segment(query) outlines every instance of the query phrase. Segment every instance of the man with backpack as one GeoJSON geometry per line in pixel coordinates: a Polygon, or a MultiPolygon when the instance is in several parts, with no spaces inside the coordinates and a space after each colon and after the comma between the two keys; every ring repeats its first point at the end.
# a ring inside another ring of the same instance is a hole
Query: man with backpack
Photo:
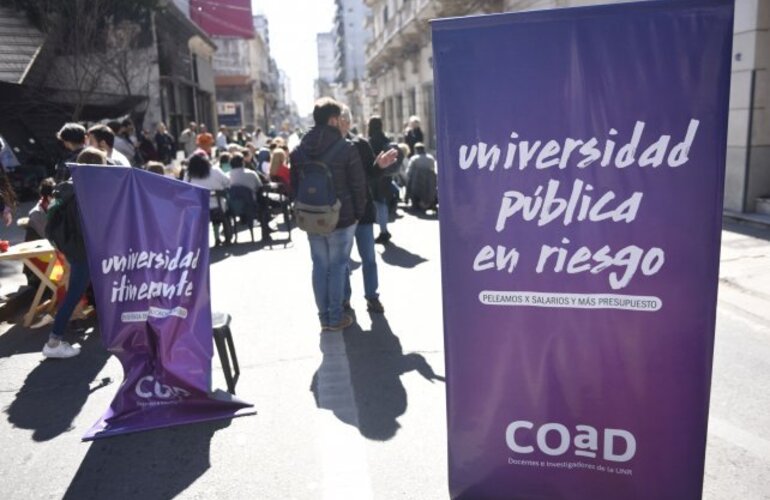
{"type": "Polygon", "coordinates": [[[339,126],[342,105],[331,98],[323,98],[316,101],[313,112],[315,126],[304,136],[299,145],[291,154],[291,183],[295,188],[295,210],[298,227],[308,232],[313,264],[312,283],[319,317],[323,331],[342,331],[353,323],[353,318],[343,312],[343,299],[348,262],[352,247],[357,221],[363,216],[366,203],[366,184],[360,157],[355,147],[342,137],[339,126]]]}

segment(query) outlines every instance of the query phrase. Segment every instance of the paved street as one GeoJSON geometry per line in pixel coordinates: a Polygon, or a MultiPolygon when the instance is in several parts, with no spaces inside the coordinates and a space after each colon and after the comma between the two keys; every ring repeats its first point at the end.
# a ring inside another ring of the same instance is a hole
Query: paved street
{"type": "MultiPolygon", "coordinates": [[[[258,415],[82,443],[79,439],[108,406],[123,376],[118,362],[104,355],[97,333],[86,336],[82,356],[72,361],[43,361],[40,351],[48,333],[47,329],[29,330],[10,323],[0,323],[0,438],[1,498],[133,498],[302,499],[446,499],[445,398],[438,232],[437,219],[406,214],[392,226],[393,243],[380,251],[380,287],[386,315],[370,317],[363,302],[360,269],[352,277],[357,324],[343,333],[319,334],[311,290],[309,250],[304,233],[295,230],[293,245],[268,248],[249,243],[212,251],[211,280],[213,308],[230,312],[242,373],[237,395],[255,404],[258,415]]],[[[705,493],[707,499],[769,499],[770,493],[770,297],[770,232],[750,234],[723,232],[722,270],[705,493]]],[[[3,267],[1,293],[9,293],[17,268],[3,267]]],[[[215,360],[214,385],[225,387],[220,367],[215,360]]]]}

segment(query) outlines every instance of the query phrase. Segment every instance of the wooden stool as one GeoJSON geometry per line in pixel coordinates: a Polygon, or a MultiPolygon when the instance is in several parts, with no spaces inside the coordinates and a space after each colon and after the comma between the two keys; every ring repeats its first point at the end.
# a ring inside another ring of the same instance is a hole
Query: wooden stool
{"type": "Polygon", "coordinates": [[[212,312],[213,337],[222,366],[227,385],[228,392],[235,395],[235,386],[239,378],[240,371],[230,328],[231,315],[221,312],[212,312]],[[232,360],[232,367],[231,369],[230,357],[232,360]]]}

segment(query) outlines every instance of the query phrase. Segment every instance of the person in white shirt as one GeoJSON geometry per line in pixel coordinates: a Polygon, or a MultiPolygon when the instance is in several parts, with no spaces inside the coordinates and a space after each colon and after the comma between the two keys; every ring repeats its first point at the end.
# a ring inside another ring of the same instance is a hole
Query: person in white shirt
{"type": "Polygon", "coordinates": [[[219,152],[226,152],[229,142],[227,134],[227,127],[223,125],[220,127],[216,137],[216,142],[215,144],[219,152]]]}
{"type": "Polygon", "coordinates": [[[263,242],[268,242],[272,240],[270,234],[273,230],[269,227],[269,202],[263,190],[264,186],[261,178],[255,171],[244,168],[245,164],[244,158],[241,153],[234,153],[231,157],[230,162],[231,170],[229,174],[231,186],[245,186],[252,192],[258,208],[258,212],[257,216],[260,223],[263,242]]]}
{"type": "Polygon", "coordinates": [[[191,156],[196,148],[196,142],[197,132],[198,128],[196,122],[190,122],[187,129],[183,130],[179,137],[179,143],[183,148],[185,153],[185,157],[191,156]]]}
{"type": "Polygon", "coordinates": [[[256,172],[244,168],[244,156],[240,153],[233,153],[230,158],[230,165],[231,169],[229,175],[231,186],[243,186],[247,187],[256,194],[256,193],[263,185],[261,180],[256,172]]]}
{"type": "Polygon", "coordinates": [[[252,143],[256,149],[259,149],[266,146],[268,142],[268,137],[262,132],[261,128],[257,128],[253,135],[252,139],[252,143]]]}
{"type": "Polygon", "coordinates": [[[132,166],[138,166],[138,163],[136,151],[138,144],[135,134],[135,130],[132,122],[129,117],[120,122],[114,121],[107,122],[107,125],[113,132],[115,136],[113,148],[119,152],[121,156],[127,158],[132,166]]]}
{"type": "MultiPolygon", "coordinates": [[[[224,191],[230,187],[231,182],[228,176],[217,167],[211,165],[209,159],[201,154],[194,154],[189,159],[185,180],[191,184],[211,190],[212,195],[209,199],[209,207],[213,215],[215,210],[227,213],[227,207],[226,200],[221,200],[222,206],[220,207],[217,198],[212,194],[216,191],[224,191]]],[[[217,246],[221,244],[219,237],[219,223],[212,218],[215,239],[217,246]]],[[[225,236],[226,240],[230,238],[228,231],[229,224],[223,214],[219,214],[225,225],[225,236]]]]}
{"type": "MultiPolygon", "coordinates": [[[[185,178],[186,181],[194,185],[208,189],[213,192],[227,190],[231,184],[230,178],[219,168],[211,165],[208,159],[201,155],[196,154],[191,156],[188,162],[188,166],[185,178]]],[[[218,208],[216,197],[211,196],[209,205],[211,209],[218,208]]]]}
{"type": "Polygon", "coordinates": [[[102,124],[98,124],[91,127],[88,131],[88,142],[90,146],[97,148],[104,152],[109,160],[115,165],[131,166],[128,158],[114,148],[114,144],[115,136],[112,130],[107,126],[102,124]]]}

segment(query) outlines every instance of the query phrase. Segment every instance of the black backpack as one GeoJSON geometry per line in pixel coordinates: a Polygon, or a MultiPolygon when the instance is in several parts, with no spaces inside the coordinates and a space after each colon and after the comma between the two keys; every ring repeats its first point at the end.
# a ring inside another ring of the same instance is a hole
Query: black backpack
{"type": "MultiPolygon", "coordinates": [[[[298,184],[295,190],[294,210],[298,227],[311,234],[329,234],[335,229],[339,220],[339,214],[341,203],[338,198],[331,171],[328,165],[349,143],[343,138],[341,138],[333,145],[318,159],[301,159],[296,168],[299,168],[298,184]]],[[[303,156],[305,152],[299,151],[303,156]]]]}
{"type": "Polygon", "coordinates": [[[83,261],[86,256],[78,206],[74,193],[74,186],[72,181],[65,181],[58,184],[54,190],[53,196],[55,201],[48,211],[48,219],[45,231],[46,238],[61,252],[70,260],[83,261]]]}

